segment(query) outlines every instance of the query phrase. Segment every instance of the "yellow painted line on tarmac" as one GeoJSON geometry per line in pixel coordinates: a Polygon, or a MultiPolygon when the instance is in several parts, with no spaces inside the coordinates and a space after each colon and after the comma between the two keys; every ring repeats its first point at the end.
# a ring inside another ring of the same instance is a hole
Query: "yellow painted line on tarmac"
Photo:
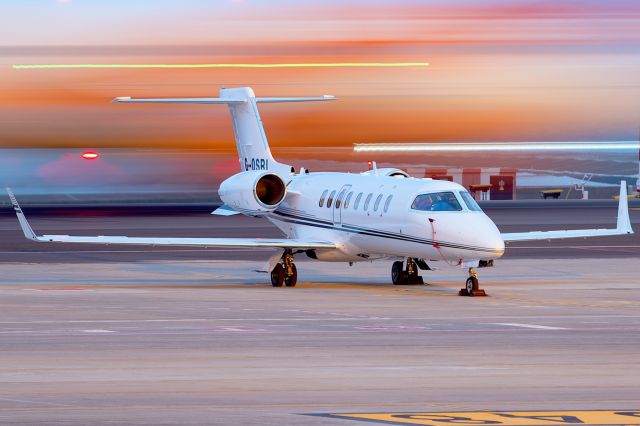
{"type": "Polygon", "coordinates": [[[456,412],[425,412],[375,413],[350,413],[328,414],[329,417],[397,425],[415,425],[446,426],[457,425],[480,426],[485,425],[494,426],[537,426],[574,425],[578,424],[587,425],[640,425],[640,410],[620,410],[618,411],[520,411],[508,412],[504,411],[456,412]]]}

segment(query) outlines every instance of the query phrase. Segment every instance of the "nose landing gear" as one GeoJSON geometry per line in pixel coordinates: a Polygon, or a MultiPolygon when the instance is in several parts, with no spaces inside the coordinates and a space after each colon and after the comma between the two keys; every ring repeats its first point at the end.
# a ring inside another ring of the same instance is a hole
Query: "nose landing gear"
{"type": "Polygon", "coordinates": [[[479,288],[479,282],[476,271],[471,267],[469,270],[469,276],[466,281],[465,288],[461,289],[458,294],[460,296],[469,296],[478,297],[487,296],[486,292],[482,289],[479,288]]]}
{"type": "Polygon", "coordinates": [[[288,287],[294,287],[297,283],[297,269],[293,261],[294,259],[293,253],[289,250],[285,250],[281,260],[274,268],[271,272],[271,282],[273,287],[281,287],[284,285],[288,287]]]}

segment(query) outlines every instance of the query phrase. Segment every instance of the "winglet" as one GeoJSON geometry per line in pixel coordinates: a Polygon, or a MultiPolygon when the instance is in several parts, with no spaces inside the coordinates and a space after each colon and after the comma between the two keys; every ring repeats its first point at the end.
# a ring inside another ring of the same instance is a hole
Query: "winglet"
{"type": "Polygon", "coordinates": [[[620,232],[624,232],[628,234],[632,234],[634,233],[631,226],[629,214],[628,203],[627,188],[626,181],[622,180],[620,186],[619,203],[618,207],[617,224],[616,229],[620,232]]]}
{"type": "Polygon", "coordinates": [[[13,193],[10,188],[5,188],[8,194],[19,221],[20,225],[25,236],[28,240],[39,241],[37,236],[29,224],[18,203],[13,193]]]}

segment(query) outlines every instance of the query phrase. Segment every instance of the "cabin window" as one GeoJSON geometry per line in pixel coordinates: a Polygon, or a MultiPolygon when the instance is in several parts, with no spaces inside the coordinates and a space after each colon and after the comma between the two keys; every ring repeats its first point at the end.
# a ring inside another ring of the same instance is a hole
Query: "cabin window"
{"type": "Polygon", "coordinates": [[[371,192],[366,198],[364,203],[363,210],[366,211],[367,211],[371,200],[373,195],[371,192]]]}
{"type": "Polygon", "coordinates": [[[342,200],[346,192],[346,190],[342,190],[339,194],[336,200],[335,204],[335,208],[340,208],[340,206],[342,202],[342,200]]]}
{"type": "Polygon", "coordinates": [[[381,194],[379,194],[374,204],[374,211],[377,212],[381,201],[383,197],[383,195],[381,194]]]}
{"type": "Polygon", "coordinates": [[[417,196],[411,206],[412,209],[422,211],[461,211],[462,208],[453,192],[437,192],[439,193],[423,194],[417,196]]]}
{"type": "Polygon", "coordinates": [[[327,201],[327,207],[330,208],[332,204],[336,191],[335,190],[331,192],[327,201]]]}
{"type": "Polygon", "coordinates": [[[357,196],[354,203],[354,210],[357,210],[359,206],[361,199],[363,195],[363,193],[362,192],[357,195],[357,196]]]}
{"type": "Polygon", "coordinates": [[[389,195],[386,200],[384,206],[384,213],[387,213],[390,205],[390,203],[393,197],[393,195],[389,195]]]}
{"type": "Polygon", "coordinates": [[[323,207],[324,202],[326,197],[328,193],[328,190],[325,190],[322,194],[319,201],[319,207],[323,207]]]}
{"type": "Polygon", "coordinates": [[[463,200],[469,209],[469,210],[474,211],[482,211],[480,207],[473,197],[466,191],[461,191],[460,194],[463,200]]]}
{"type": "Polygon", "coordinates": [[[348,209],[349,207],[350,201],[353,195],[353,192],[349,192],[344,201],[343,208],[344,209],[348,209]]]}

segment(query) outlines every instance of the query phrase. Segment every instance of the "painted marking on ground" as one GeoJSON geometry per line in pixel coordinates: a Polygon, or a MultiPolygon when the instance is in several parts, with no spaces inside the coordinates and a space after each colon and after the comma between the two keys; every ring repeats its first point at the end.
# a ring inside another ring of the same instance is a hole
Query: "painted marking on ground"
{"type": "MultiPolygon", "coordinates": [[[[0,324],[24,325],[33,324],[89,324],[112,323],[140,323],[205,322],[228,321],[317,321],[319,318],[302,318],[298,317],[290,318],[278,318],[273,318],[170,318],[164,319],[160,318],[152,319],[103,319],[99,320],[89,319],[65,320],[50,320],[0,321],[0,324]]],[[[617,314],[595,315],[586,315],[578,314],[576,315],[565,315],[562,319],[580,319],[584,318],[591,319],[622,319],[626,320],[633,319],[640,319],[640,315],[625,315],[617,314]]],[[[377,318],[383,320],[410,321],[431,321],[440,320],[451,321],[451,317],[435,316],[424,316],[420,317],[377,318]]],[[[491,318],[496,319],[507,319],[516,318],[512,315],[487,315],[483,316],[467,316],[466,319],[474,319],[478,320],[491,318]]],[[[540,319],[544,318],[553,319],[557,319],[557,316],[541,315],[527,315],[525,316],[518,316],[519,319],[540,319]]],[[[325,321],[352,321],[365,320],[369,318],[348,318],[320,318],[325,321]]],[[[484,323],[487,324],[505,324],[503,323],[484,323]]]]}
{"type": "Polygon", "coordinates": [[[15,402],[27,404],[45,405],[49,406],[66,407],[73,407],[72,405],[57,403],[48,402],[42,401],[37,401],[25,399],[18,399],[14,398],[0,397],[0,401],[15,402]]]}
{"type": "Polygon", "coordinates": [[[316,414],[320,416],[398,425],[428,425],[432,426],[457,425],[463,425],[476,426],[480,425],[513,426],[546,426],[583,424],[588,425],[640,425],[640,410],[621,410],[619,411],[556,411],[506,412],[499,411],[477,412],[441,412],[363,413],[316,414]]]}
{"type": "Polygon", "coordinates": [[[243,333],[250,332],[263,332],[266,330],[262,329],[249,327],[235,326],[219,326],[215,327],[209,329],[212,331],[217,332],[245,332],[243,333]]]}
{"type": "Polygon", "coordinates": [[[25,291],[92,291],[91,289],[83,287],[52,287],[50,288],[30,288],[22,289],[25,291]]]}
{"type": "Polygon", "coordinates": [[[381,326],[363,326],[355,327],[356,329],[370,331],[408,331],[427,330],[431,327],[417,326],[390,325],[383,325],[381,326]]]}
{"type": "Polygon", "coordinates": [[[492,325],[498,325],[514,327],[527,328],[531,329],[552,330],[567,330],[567,328],[550,326],[538,325],[534,324],[512,323],[489,323],[492,325]]]}
{"type": "Polygon", "coordinates": [[[102,329],[84,329],[86,330],[82,330],[82,332],[87,333],[114,333],[116,332],[112,330],[102,329]]]}

